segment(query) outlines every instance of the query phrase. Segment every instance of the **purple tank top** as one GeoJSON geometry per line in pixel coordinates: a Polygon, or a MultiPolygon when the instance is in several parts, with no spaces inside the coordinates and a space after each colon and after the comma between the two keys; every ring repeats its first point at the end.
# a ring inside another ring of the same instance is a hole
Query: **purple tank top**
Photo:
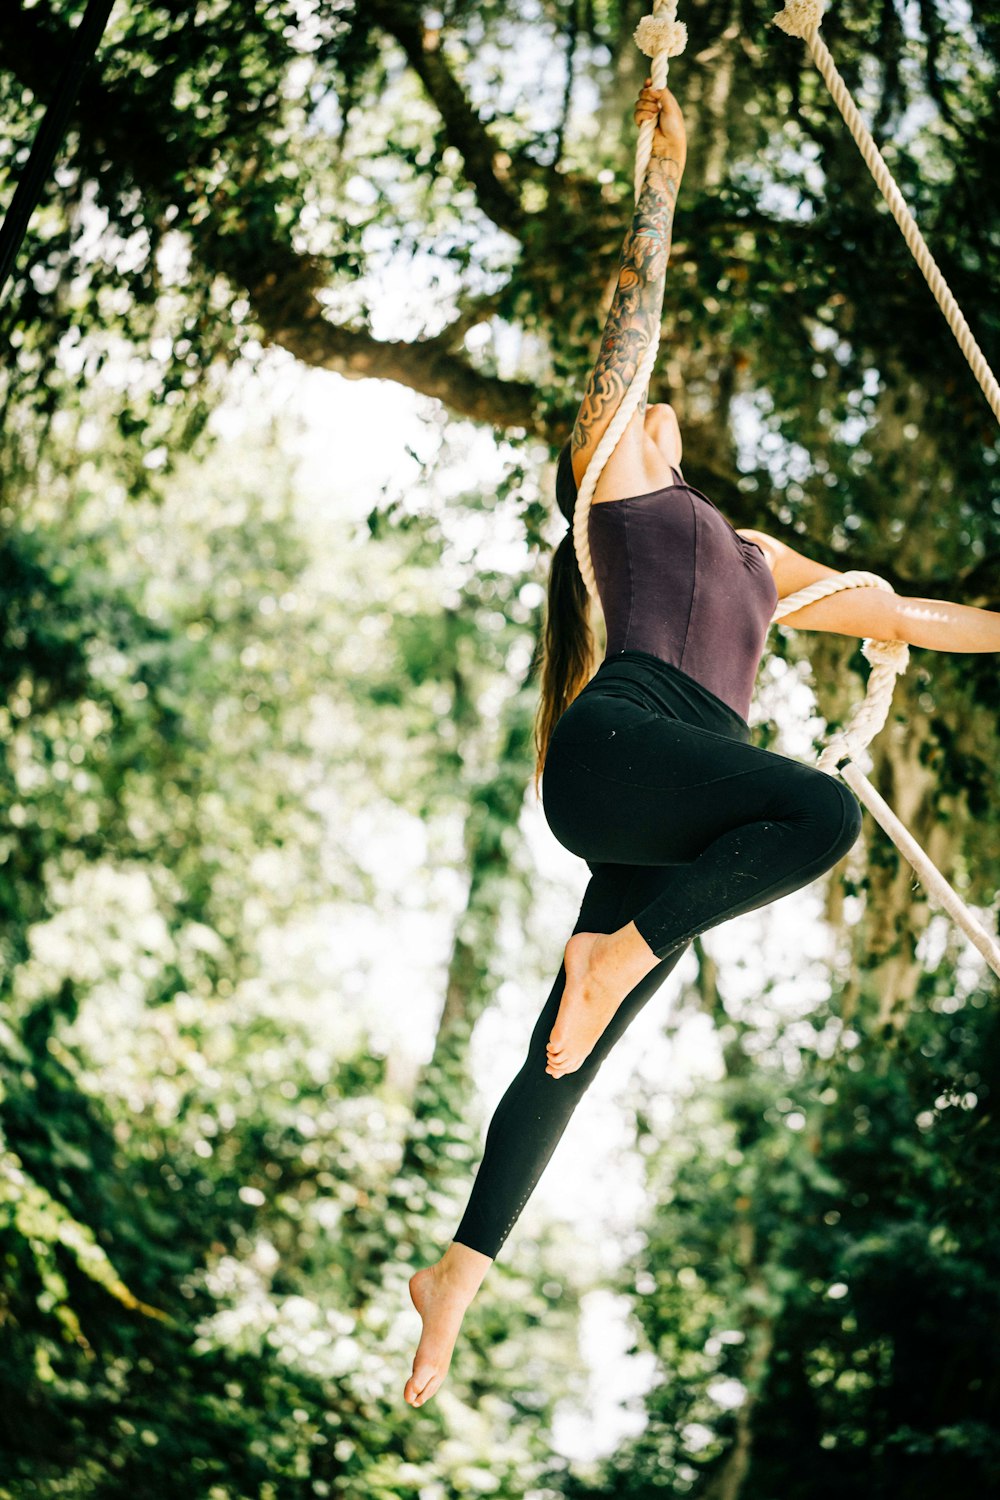
{"type": "Polygon", "coordinates": [[[679,470],[671,469],[678,482],[641,496],[591,504],[588,533],[597,586],[607,626],[607,659],[624,650],[639,649],[664,659],[704,686],[746,719],[768,628],[779,594],[762,548],[737,533],[707,497],[684,482],[679,470]]]}

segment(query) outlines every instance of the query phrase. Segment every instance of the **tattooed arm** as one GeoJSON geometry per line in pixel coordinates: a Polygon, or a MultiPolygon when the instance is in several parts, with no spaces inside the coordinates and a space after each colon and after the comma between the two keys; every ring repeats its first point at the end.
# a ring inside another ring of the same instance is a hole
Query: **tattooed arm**
{"type": "MultiPolygon", "coordinates": [[[[604,331],[601,348],[574,425],[572,447],[574,473],[579,484],[589,460],[614,417],[644,353],[656,333],[661,313],[675,202],[685,160],[686,144],[680,109],[668,89],[658,93],[647,87],[641,92],[634,116],[639,124],[646,118],[657,118],[649,170],[622,249],[617,286],[604,331]]],[[[616,450],[615,458],[627,458],[628,446],[641,445],[646,395],[616,450]]]]}

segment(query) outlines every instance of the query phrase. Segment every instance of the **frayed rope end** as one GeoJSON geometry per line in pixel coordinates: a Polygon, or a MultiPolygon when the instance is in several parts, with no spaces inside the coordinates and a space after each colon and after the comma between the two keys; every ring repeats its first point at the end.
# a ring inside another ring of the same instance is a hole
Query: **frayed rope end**
{"type": "Polygon", "coordinates": [[[785,9],[773,18],[773,23],[790,35],[802,38],[820,25],[825,9],[824,0],[786,0],[785,9]]]}

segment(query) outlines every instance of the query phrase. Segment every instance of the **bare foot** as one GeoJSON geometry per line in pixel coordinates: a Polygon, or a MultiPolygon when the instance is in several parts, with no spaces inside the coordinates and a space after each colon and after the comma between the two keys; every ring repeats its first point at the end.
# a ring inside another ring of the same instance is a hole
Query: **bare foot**
{"type": "Polygon", "coordinates": [[[414,1359],[411,1374],[404,1387],[404,1399],[414,1406],[420,1406],[436,1393],[443,1382],[450,1366],[454,1346],[466,1309],[475,1296],[475,1286],[465,1282],[457,1282],[439,1262],[414,1273],[409,1282],[410,1296],[423,1322],[422,1333],[414,1359]]]}
{"type": "Polygon", "coordinates": [[[566,985],[548,1042],[546,1072],[556,1078],[578,1070],[601,1036],[623,1000],[641,978],[661,961],[630,922],[626,927],[611,935],[580,932],[570,937],[565,949],[566,985]]]}

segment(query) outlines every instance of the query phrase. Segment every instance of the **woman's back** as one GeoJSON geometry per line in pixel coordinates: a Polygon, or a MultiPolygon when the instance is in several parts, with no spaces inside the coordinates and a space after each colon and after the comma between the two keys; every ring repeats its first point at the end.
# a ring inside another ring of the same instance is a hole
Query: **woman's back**
{"type": "Polygon", "coordinates": [[[735,532],[707,497],[687,484],[675,468],[672,483],[648,493],[592,505],[589,517],[589,541],[599,595],[607,627],[607,659],[625,650],[643,650],[676,666],[746,718],[768,627],[777,601],[777,588],[761,548],[735,532]]]}

